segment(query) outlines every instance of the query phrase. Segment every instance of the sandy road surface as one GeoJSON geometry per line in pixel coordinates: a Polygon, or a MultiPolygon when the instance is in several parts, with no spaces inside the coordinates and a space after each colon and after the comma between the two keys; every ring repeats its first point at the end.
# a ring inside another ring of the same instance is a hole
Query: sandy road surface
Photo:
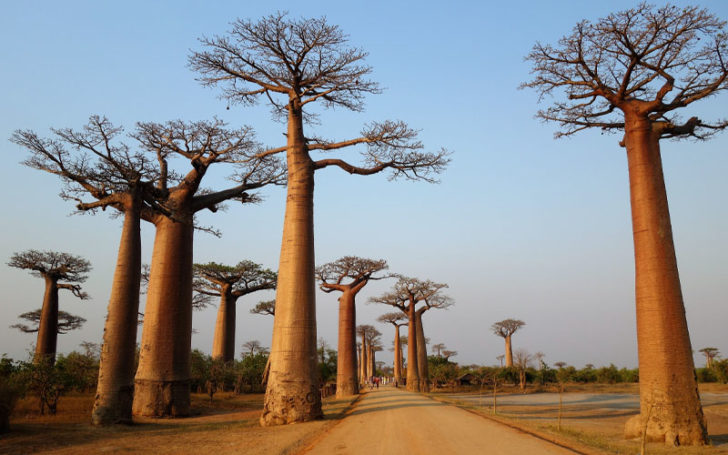
{"type": "Polygon", "coordinates": [[[490,455],[511,454],[574,454],[574,452],[470,413],[459,408],[434,401],[421,395],[387,387],[365,394],[350,413],[308,451],[305,455],[339,455],[362,454],[370,455],[381,454],[391,455],[464,454],[486,454],[490,455]]]}

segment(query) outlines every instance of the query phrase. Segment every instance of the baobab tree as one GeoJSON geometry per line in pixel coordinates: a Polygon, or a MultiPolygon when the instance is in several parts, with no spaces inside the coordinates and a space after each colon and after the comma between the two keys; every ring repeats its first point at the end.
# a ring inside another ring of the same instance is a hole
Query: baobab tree
{"type": "Polygon", "coordinates": [[[242,344],[243,351],[251,356],[255,355],[259,353],[263,353],[267,352],[267,348],[263,347],[258,340],[250,340],[242,344]]]}
{"type": "Polygon", "coordinates": [[[446,347],[447,346],[443,343],[439,343],[432,346],[432,347],[437,357],[442,357],[441,353],[446,347]]]}
{"type": "Polygon", "coordinates": [[[207,264],[193,264],[194,277],[193,282],[193,289],[196,293],[210,297],[220,297],[213,341],[212,358],[226,362],[232,362],[234,358],[236,317],[236,304],[238,299],[244,296],[261,290],[274,289],[276,285],[277,276],[275,272],[265,268],[261,265],[248,260],[239,262],[236,266],[228,266],[212,262],[207,264]]]}
{"type": "MultiPolygon", "coordinates": [[[[58,313],[57,326],[56,330],[57,334],[65,334],[73,330],[81,328],[86,321],[86,319],[76,315],[73,315],[64,311],[59,310],[58,313]]],[[[22,313],[18,317],[28,322],[33,325],[22,324],[20,323],[11,325],[10,328],[16,328],[25,333],[35,333],[39,332],[42,309],[38,309],[31,312],[22,313]]]]}
{"type": "Polygon", "coordinates": [[[338,353],[337,370],[337,380],[336,397],[350,396],[358,393],[356,366],[356,315],[355,300],[356,296],[370,280],[376,280],[388,277],[374,275],[388,268],[386,261],[369,259],[352,256],[346,256],[335,261],[319,266],[316,270],[316,275],[322,291],[328,293],[335,291],[341,292],[339,299],[338,353]]]}
{"type": "Polygon", "coordinates": [[[693,359],[676,259],[660,152],[660,139],[706,138],[728,126],[728,122],[709,123],[697,117],[681,120],[675,111],[728,89],[728,37],[724,21],[696,6],[680,8],[670,4],[659,8],[643,3],[636,7],[610,15],[594,23],[582,21],[556,46],[537,44],[527,58],[533,63],[534,79],[522,85],[537,90],[541,96],[554,95],[565,98],[536,114],[543,120],[556,122],[561,128],[556,137],[569,136],[589,128],[598,128],[604,131],[622,131],[624,135],[620,145],[626,148],[629,176],[636,277],[635,281],[640,381],[640,414],[626,423],[626,437],[636,437],[646,433],[646,439],[673,445],[701,445],[707,443],[707,432],[695,380],[693,359]]]}
{"type": "Polygon", "coordinates": [[[719,355],[719,349],[712,347],[707,347],[699,350],[705,356],[706,360],[706,368],[710,370],[713,366],[713,362],[715,358],[719,355]]]}
{"type": "Polygon", "coordinates": [[[381,323],[388,323],[394,326],[395,332],[393,344],[394,354],[394,358],[393,373],[395,384],[400,384],[402,377],[402,347],[399,327],[407,324],[407,315],[401,312],[390,312],[382,315],[376,320],[381,323]]]}
{"type": "Polygon", "coordinates": [[[357,111],[363,110],[364,96],[381,92],[378,85],[367,78],[372,69],[364,63],[366,52],[347,46],[347,38],[338,27],[327,23],[325,18],[295,20],[280,12],[257,21],[235,20],[228,36],[200,39],[206,50],[192,53],[189,65],[200,74],[203,85],[223,85],[223,95],[232,103],[251,104],[261,97],[270,102],[273,113],[287,123],[287,146],[266,153],[286,153],[288,183],[276,302],[278,312],[274,323],[270,372],[261,425],[285,424],[322,418],[315,359],[316,343],[315,278],[313,207],[315,171],[337,166],[350,174],[369,175],[390,169],[392,178],[402,177],[412,180],[434,181],[432,175],[441,172],[448,163],[447,152],[424,153],[415,131],[402,121],[387,121],[365,125],[359,137],[340,141],[320,139],[305,133],[305,125],[317,117],[311,107],[317,103],[327,108],[337,107],[357,111]],[[366,145],[362,164],[353,164],[337,157],[313,158],[312,152],[330,152],[359,145],[366,145]]]}
{"type": "Polygon", "coordinates": [[[254,141],[253,132],[248,126],[231,131],[221,120],[195,122],[139,123],[135,137],[149,153],[157,157],[161,171],[157,187],[163,197],[157,200],[161,210],[153,215],[150,221],[156,226],[140,351],[139,364],[135,379],[133,414],[156,417],[189,415],[190,394],[190,361],[192,324],[193,236],[195,228],[195,214],[202,210],[217,211],[220,203],[233,199],[243,203],[256,201],[257,197],[247,192],[271,184],[282,183],[285,173],[279,162],[272,156],[257,157],[261,147],[254,141]],[[220,190],[201,189],[201,184],[210,167],[219,163],[234,165],[233,186],[220,190]],[[171,158],[183,158],[192,166],[185,174],[178,174],[168,167],[171,158]]]}
{"type": "Polygon", "coordinates": [[[523,321],[514,319],[508,319],[492,324],[491,329],[495,334],[505,339],[505,353],[506,367],[513,367],[513,356],[511,339],[513,334],[526,324],[523,321]]]}
{"type": "Polygon", "coordinates": [[[443,350],[442,353],[442,357],[444,357],[445,361],[449,361],[449,358],[452,357],[457,356],[458,352],[453,350],[443,350]]]}
{"type": "Polygon", "coordinates": [[[255,314],[259,314],[275,316],[275,300],[270,300],[268,301],[262,301],[258,303],[255,307],[250,310],[250,313],[255,314]]]}
{"type": "Polygon", "coordinates": [[[424,336],[424,327],[422,321],[422,317],[425,312],[431,309],[446,309],[454,304],[451,298],[440,293],[436,293],[424,300],[424,305],[419,308],[414,312],[417,319],[417,347],[419,375],[421,384],[420,391],[426,392],[430,391],[429,363],[427,359],[427,345],[430,340],[424,336]]]}
{"type": "Polygon", "coordinates": [[[420,391],[420,383],[418,355],[418,330],[417,305],[424,302],[428,299],[434,300],[434,298],[442,289],[447,288],[447,284],[436,283],[429,280],[423,281],[413,278],[401,276],[393,287],[393,290],[378,297],[370,298],[370,302],[393,306],[408,316],[408,348],[406,385],[407,390],[420,391]]]}
{"type": "Polygon", "coordinates": [[[381,334],[374,326],[365,324],[356,327],[356,332],[361,338],[360,374],[360,383],[365,383],[372,374],[372,347],[375,342],[377,342],[381,334]]]}
{"type": "Polygon", "coordinates": [[[161,171],[155,166],[155,160],[142,150],[132,151],[131,147],[119,139],[124,129],[113,125],[106,117],[92,116],[81,130],[68,129],[53,129],[54,139],[43,139],[32,131],[16,131],[10,140],[30,151],[31,156],[23,162],[26,166],[59,176],[65,185],[61,195],[64,199],[75,201],[78,212],[91,213],[111,207],[115,212],[123,215],[124,219],[105,325],[96,397],[92,417],[93,424],[130,423],[134,378],[141,267],[141,250],[140,219],[149,220],[156,209],[156,200],[160,195],[156,185],[161,171]]]}
{"type": "Polygon", "coordinates": [[[81,257],[70,254],[51,251],[28,250],[20,253],[14,253],[7,265],[16,268],[30,270],[31,275],[45,279],[45,291],[38,324],[37,337],[34,358],[34,363],[48,362],[51,366],[55,361],[57,343],[59,312],[59,289],[67,290],[81,300],[87,299],[88,295],[81,290],[81,285],[87,278],[87,274],[91,269],[90,262],[81,257]]]}

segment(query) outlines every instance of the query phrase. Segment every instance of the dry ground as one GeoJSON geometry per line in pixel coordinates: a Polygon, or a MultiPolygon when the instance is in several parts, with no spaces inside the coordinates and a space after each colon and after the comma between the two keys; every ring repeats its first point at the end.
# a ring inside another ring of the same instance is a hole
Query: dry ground
{"type": "MultiPolygon", "coordinates": [[[[497,398],[497,419],[546,437],[569,444],[591,447],[599,452],[611,454],[639,454],[640,441],[626,441],[622,436],[624,424],[628,418],[638,412],[638,388],[636,384],[623,385],[569,385],[563,394],[562,431],[557,431],[558,404],[559,400],[557,391],[553,389],[533,389],[528,394],[521,394],[513,387],[497,398]]],[[[711,442],[711,447],[668,449],[660,444],[647,444],[647,454],[695,455],[700,454],[728,454],[728,385],[712,384],[700,384],[700,390],[711,442]]],[[[492,419],[492,388],[465,393],[457,392],[441,392],[431,394],[436,399],[455,403],[492,419]]]]}
{"type": "Polygon", "coordinates": [[[125,453],[164,454],[263,454],[267,455],[295,453],[329,427],[350,404],[352,400],[324,400],[325,419],[321,421],[263,429],[257,424],[262,408],[263,394],[235,395],[219,393],[211,405],[206,395],[193,395],[193,409],[197,416],[179,419],[135,419],[135,425],[97,428],[90,425],[90,415],[93,403],[93,395],[75,395],[61,398],[57,416],[40,416],[37,409],[37,400],[28,398],[20,401],[11,418],[11,432],[0,437],[0,454],[24,454],[37,453],[48,454],[125,453]]]}

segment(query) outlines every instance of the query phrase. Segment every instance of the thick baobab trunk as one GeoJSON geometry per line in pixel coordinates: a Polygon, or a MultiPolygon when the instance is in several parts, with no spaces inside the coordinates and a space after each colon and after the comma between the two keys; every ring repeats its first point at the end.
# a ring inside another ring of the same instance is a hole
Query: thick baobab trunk
{"type": "Polygon", "coordinates": [[[45,285],[44,297],[42,306],[37,338],[34,359],[34,363],[47,362],[54,363],[56,354],[57,346],[58,314],[59,310],[58,291],[57,279],[51,276],[44,275],[45,285]]]}
{"type": "Polygon", "coordinates": [[[395,325],[394,350],[394,361],[393,370],[395,384],[399,384],[401,380],[402,373],[401,350],[400,337],[399,326],[395,325]]]}
{"type": "Polygon", "coordinates": [[[376,352],[373,348],[371,351],[370,358],[370,377],[376,376],[376,352]]]}
{"type": "Polygon", "coordinates": [[[513,366],[513,356],[512,351],[511,336],[510,334],[505,337],[505,353],[506,367],[509,368],[513,366]]]}
{"type": "Polygon", "coordinates": [[[363,385],[368,381],[367,371],[368,367],[368,345],[366,341],[365,335],[362,335],[361,351],[360,362],[360,380],[363,385]]]}
{"type": "Polygon", "coordinates": [[[422,315],[425,311],[416,311],[417,325],[417,342],[418,364],[418,372],[420,380],[420,391],[425,392],[429,392],[430,390],[429,371],[427,357],[427,350],[422,321],[422,315]]]}
{"type": "Polygon", "coordinates": [[[625,436],[629,438],[640,437],[646,429],[646,439],[652,441],[662,441],[670,445],[694,445],[707,443],[707,432],[697,388],[693,360],[674,247],[659,147],[659,134],[647,119],[634,119],[627,116],[625,142],[628,157],[636,274],[636,308],[638,339],[640,396],[640,414],[629,420],[625,427],[625,436]]]}
{"type": "Polygon", "coordinates": [[[141,344],[139,365],[135,380],[135,394],[133,404],[133,415],[161,417],[166,416],[185,416],[190,414],[190,362],[192,315],[192,283],[193,225],[191,215],[182,222],[163,217],[156,223],[156,231],[141,344]]]}
{"type": "Polygon", "coordinates": [[[356,347],[356,326],[355,303],[354,295],[350,292],[344,292],[339,298],[339,317],[338,340],[337,377],[336,397],[338,398],[358,394],[357,368],[356,347]]]}
{"type": "Polygon", "coordinates": [[[132,423],[132,405],[134,393],[135,356],[138,319],[141,266],[141,252],[140,219],[138,207],[130,207],[125,210],[124,221],[110,297],[99,366],[98,383],[92,415],[92,422],[96,425],[104,425],[120,423],[132,423]]]}
{"type": "Polygon", "coordinates": [[[410,304],[410,307],[408,316],[409,320],[408,327],[408,355],[407,360],[408,364],[407,368],[406,385],[407,390],[418,392],[420,391],[420,384],[418,360],[417,345],[418,347],[417,332],[417,319],[413,304],[410,304]]]}
{"type": "Polygon", "coordinates": [[[221,287],[221,297],[217,314],[212,351],[212,358],[226,362],[230,362],[234,361],[235,341],[236,309],[236,299],[232,295],[230,285],[221,287]]]}
{"type": "Polygon", "coordinates": [[[263,426],[300,422],[323,418],[318,380],[316,334],[315,269],[313,215],[314,167],[305,147],[303,132],[302,113],[298,100],[292,99],[289,106],[287,163],[288,173],[288,186],[276,299],[276,308],[270,357],[271,361],[263,412],[260,421],[263,426]]]}

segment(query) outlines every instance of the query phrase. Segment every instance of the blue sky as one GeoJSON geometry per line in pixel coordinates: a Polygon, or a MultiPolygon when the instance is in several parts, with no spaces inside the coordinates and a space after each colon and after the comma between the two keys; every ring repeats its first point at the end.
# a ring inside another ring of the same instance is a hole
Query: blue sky
{"type": "MultiPolygon", "coordinates": [[[[0,139],[5,165],[0,168],[0,193],[5,215],[0,220],[0,257],[5,264],[13,252],[32,248],[65,251],[87,257],[94,265],[86,287],[93,300],[82,303],[62,294],[61,309],[89,319],[84,329],[59,337],[59,351],[74,350],[82,340],[100,342],[121,223],[106,216],[69,216],[73,206],[57,197],[61,183],[54,177],[19,165],[26,152],[7,140],[15,129],[32,129],[46,136],[51,127],[80,127],[95,113],[131,130],[136,121],[197,120],[218,116],[233,125],[250,124],[267,145],[282,145],[284,126],[273,121],[266,106],[227,109],[216,90],[200,86],[186,64],[190,49],[199,49],[198,37],[225,33],[235,18],[257,18],[283,9],[295,16],[325,16],[349,35],[351,44],[368,50],[374,78],[386,91],[368,99],[365,112],[325,111],[314,131],[321,136],[342,139],[356,135],[366,121],[400,118],[419,130],[427,148],[447,147],[454,158],[438,185],[387,180],[386,176],[353,177],[331,168],[316,174],[316,255],[319,265],[347,254],[387,259],[393,272],[448,283],[456,305],[447,311],[425,315],[426,335],[460,353],[454,361],[492,365],[502,350],[502,340],[490,333],[490,324],[511,317],[528,323],[514,339],[514,347],[545,352],[547,363],[637,366],[633,266],[626,157],[618,136],[587,132],[569,139],[553,140],[555,126],[535,120],[537,94],[517,87],[529,78],[529,64],[522,59],[536,42],[554,43],[582,19],[596,19],[636,3],[566,1],[544,2],[306,2],[277,2],[275,7],[253,2],[5,2],[0,15],[0,139]]],[[[675,239],[693,347],[715,346],[728,354],[727,245],[728,139],[724,133],[709,142],[663,142],[663,157],[675,239]]],[[[260,206],[234,206],[224,213],[202,215],[202,223],[215,225],[225,233],[221,239],[197,233],[194,260],[233,263],[246,258],[277,269],[285,195],[283,189],[269,189],[260,206]]],[[[4,296],[0,314],[0,351],[21,359],[35,338],[8,328],[20,313],[39,307],[43,283],[24,272],[2,266],[0,276],[4,296]]],[[[246,313],[257,301],[273,297],[262,293],[241,299],[236,345],[254,338],[269,346],[271,319],[246,313]]],[[[336,295],[318,294],[319,335],[336,344],[336,295]]],[[[194,314],[193,346],[210,352],[215,307],[194,314]]],[[[387,290],[387,282],[377,282],[362,291],[358,312],[360,323],[371,323],[388,309],[364,304],[367,298],[387,290]]],[[[707,119],[725,116],[726,94],[698,105],[693,112],[707,119]]],[[[700,4],[728,20],[728,3],[718,0],[700,4]]],[[[144,258],[150,258],[154,230],[144,226],[144,258]]],[[[225,175],[213,173],[206,186],[222,188],[225,175]]],[[[387,345],[391,341],[391,328],[381,325],[387,345]]]]}

